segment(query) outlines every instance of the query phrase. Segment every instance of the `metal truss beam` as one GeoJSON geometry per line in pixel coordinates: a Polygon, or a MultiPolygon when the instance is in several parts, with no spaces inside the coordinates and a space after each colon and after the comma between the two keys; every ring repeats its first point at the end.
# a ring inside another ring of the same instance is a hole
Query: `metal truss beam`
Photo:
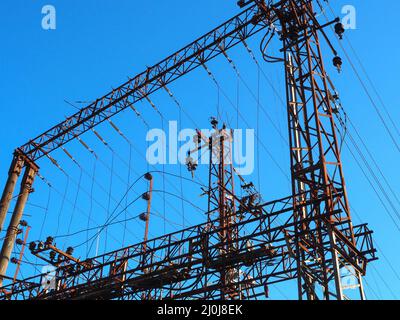
{"type": "MultiPolygon", "coordinates": [[[[243,294],[242,299],[254,299],[264,296],[268,285],[297,278],[294,236],[290,235],[297,229],[293,216],[293,196],[264,204],[250,212],[246,212],[246,219],[224,228],[237,230],[241,235],[237,240],[238,247],[234,253],[221,251],[220,235],[222,228],[218,227],[214,229],[209,227],[217,224],[217,220],[209,222],[145,242],[147,250],[143,255],[143,243],[109,253],[96,258],[68,265],[58,268],[55,274],[55,287],[53,291],[43,289],[43,283],[48,280],[48,275],[40,275],[3,288],[0,299],[37,299],[41,300],[52,299],[141,299],[145,296],[150,299],[220,299],[220,294],[224,287],[220,277],[221,269],[229,267],[240,269],[241,276],[236,285],[241,287],[243,294]],[[254,216],[255,212],[262,213],[254,216]]],[[[365,224],[355,227],[356,244],[353,249],[354,265],[364,272],[367,263],[376,259],[375,252],[372,241],[372,233],[365,224]]],[[[41,255],[48,250],[44,247],[35,253],[41,255]]],[[[310,266],[319,265],[315,261],[311,261],[310,266]]],[[[324,245],[329,246],[329,240],[324,245]]]]}
{"type": "Polygon", "coordinates": [[[131,79],[124,84],[104,96],[39,136],[18,149],[33,161],[37,160],[99,124],[129,107],[168,84],[174,81],[231,48],[265,28],[277,18],[270,9],[261,13],[257,5],[254,4],[241,13],[164,60],[131,79]]]}
{"type": "MultiPolygon", "coordinates": [[[[298,278],[299,298],[312,300],[321,299],[346,299],[345,289],[342,284],[342,274],[352,263],[352,246],[355,242],[350,209],[345,186],[339,143],[336,131],[331,89],[328,84],[328,79],[322,56],[320,38],[327,38],[322,27],[316,19],[312,0],[288,0],[278,11],[282,34],[286,79],[287,100],[293,196],[301,193],[308,197],[297,197],[294,206],[294,219],[298,227],[295,231],[298,278]],[[308,265],[311,258],[318,262],[315,266],[308,265]],[[322,202],[317,200],[322,196],[327,200],[322,202]],[[304,201],[309,201],[311,205],[303,206],[304,201]],[[325,241],[331,244],[328,246],[324,245],[325,241]]],[[[356,267],[354,271],[361,299],[365,298],[364,296],[360,270],[356,267]]]]}

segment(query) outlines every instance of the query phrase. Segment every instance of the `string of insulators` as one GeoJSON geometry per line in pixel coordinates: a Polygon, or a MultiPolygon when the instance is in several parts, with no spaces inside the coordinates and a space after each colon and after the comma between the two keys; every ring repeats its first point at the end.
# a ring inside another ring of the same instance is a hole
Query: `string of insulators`
{"type": "Polygon", "coordinates": [[[139,90],[142,94],[143,96],[149,103],[155,111],[159,114],[162,119],[163,117],[161,113],[153,102],[149,97],[148,94],[144,93],[143,92],[140,88],[139,90]]]}
{"type": "Polygon", "coordinates": [[[92,128],[92,130],[96,137],[108,148],[112,151],[113,151],[113,150],[109,144],[105,140],[96,130],[92,128]]]}
{"type": "Polygon", "coordinates": [[[219,47],[221,50],[223,54],[230,64],[235,71],[238,76],[240,76],[239,70],[237,68],[235,63],[234,62],[227,53],[220,45],[219,47]]]}
{"type": "Polygon", "coordinates": [[[52,184],[43,176],[39,173],[41,172],[37,172],[37,175],[39,178],[40,179],[51,188],[52,188],[52,184]]]}
{"type": "Polygon", "coordinates": [[[90,148],[79,136],[75,135],[75,137],[87,151],[89,151],[97,160],[98,158],[98,157],[95,151],[90,148]]]}
{"type": "Polygon", "coordinates": [[[140,112],[132,105],[128,106],[130,107],[130,109],[134,111],[137,117],[141,119],[147,128],[148,126],[149,128],[149,125],[142,116],[140,112]]]}
{"type": "Polygon", "coordinates": [[[130,141],[118,127],[109,119],[108,120],[108,121],[112,127],[126,142],[131,145],[131,142],[130,141]]]}
{"type": "Polygon", "coordinates": [[[256,58],[255,54],[253,52],[244,39],[242,39],[242,42],[244,46],[248,52],[249,54],[256,64],[256,65],[260,67],[260,66],[257,59],[256,58]]]}
{"type": "Polygon", "coordinates": [[[168,88],[164,85],[163,87],[171,98],[173,99],[176,104],[180,107],[181,107],[180,103],[179,102],[175,97],[169,88],[168,88]]]}
{"type": "Polygon", "coordinates": [[[76,164],[80,169],[81,167],[81,166],[75,158],[63,147],[61,147],[62,151],[76,164]]]}

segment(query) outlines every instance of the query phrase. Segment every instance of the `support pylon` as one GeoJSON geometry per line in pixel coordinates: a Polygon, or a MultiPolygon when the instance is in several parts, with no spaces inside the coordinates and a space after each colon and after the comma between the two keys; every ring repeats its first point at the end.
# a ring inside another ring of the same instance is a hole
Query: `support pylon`
{"type": "MultiPolygon", "coordinates": [[[[221,256],[228,257],[234,255],[237,249],[237,245],[238,233],[236,225],[236,205],[235,194],[234,171],[232,161],[232,132],[224,128],[219,129],[215,126],[215,131],[209,139],[209,152],[210,156],[208,202],[209,220],[212,220],[212,215],[217,213],[219,223],[211,227],[219,229],[220,252],[221,256]]],[[[238,285],[240,274],[239,268],[226,268],[222,267],[220,274],[220,281],[223,289],[221,291],[221,300],[226,300],[241,299],[241,291],[238,285]]]]}
{"type": "Polygon", "coordinates": [[[24,210],[26,204],[30,193],[33,191],[32,187],[38,168],[28,165],[25,169],[24,176],[21,183],[20,193],[6,234],[1,251],[0,256],[0,287],[2,284],[3,278],[6,274],[7,268],[11,258],[11,254],[14,247],[15,240],[18,233],[19,227],[24,210]]]}
{"type": "Polygon", "coordinates": [[[330,98],[331,94],[322,57],[319,37],[322,27],[316,22],[312,1],[289,0],[284,2],[276,11],[281,24],[286,80],[288,122],[289,128],[292,190],[294,197],[294,208],[296,228],[294,238],[296,249],[299,298],[312,300],[321,299],[335,299],[342,300],[346,298],[342,281],[344,269],[352,270],[352,276],[360,293],[360,298],[364,299],[361,277],[362,268],[358,259],[353,259],[355,247],[353,228],[343,173],[339,144],[335,127],[334,112],[330,98]],[[327,200],[321,201],[321,196],[327,200]]]}
{"type": "Polygon", "coordinates": [[[3,229],[4,224],[9,208],[11,202],[18,179],[22,171],[24,164],[23,157],[19,154],[15,152],[13,160],[10,167],[7,181],[1,198],[0,205],[0,233],[3,229]]]}

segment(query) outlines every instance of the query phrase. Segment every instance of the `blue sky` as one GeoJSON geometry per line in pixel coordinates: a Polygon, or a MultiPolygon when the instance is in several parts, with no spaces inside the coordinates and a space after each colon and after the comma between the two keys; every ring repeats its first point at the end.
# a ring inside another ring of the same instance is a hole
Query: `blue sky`
{"type": "MultiPolygon", "coordinates": [[[[0,55],[0,135],[2,139],[0,150],[0,185],[4,184],[12,152],[18,146],[57,123],[76,110],[63,100],[82,106],[78,101],[93,101],[136,74],[200,36],[239,12],[235,1],[153,1],[149,2],[121,0],[115,1],[27,1],[11,1],[1,1],[1,22],[0,35],[3,45],[0,55]],[[41,8],[47,4],[53,4],[57,11],[57,30],[46,31],[41,28],[41,8]]],[[[53,234],[57,228],[58,235],[85,229],[88,218],[78,216],[74,203],[80,203],[81,210],[87,213],[101,225],[107,217],[107,209],[113,208],[113,200],[106,190],[111,183],[114,200],[119,198],[126,179],[133,181],[133,175],[122,165],[132,166],[136,172],[142,174],[148,169],[145,163],[120,140],[111,145],[118,153],[110,153],[92,136],[85,138],[101,156],[101,163],[97,162],[76,144],[67,147],[86,168],[82,179],[78,171],[59,153],[57,158],[72,178],[68,178],[44,160],[41,173],[60,190],[52,191],[41,181],[37,182],[37,193],[32,196],[28,219],[33,228],[30,241],[53,234]],[[108,169],[116,170],[120,179],[112,178],[108,169]],[[95,184],[89,177],[94,173],[100,179],[95,184]],[[83,188],[88,192],[81,196],[83,188]],[[93,196],[101,200],[93,202],[93,196]]],[[[348,31],[347,35],[396,123],[400,117],[397,78],[400,68],[397,17],[400,7],[399,1],[385,0],[372,7],[372,0],[331,1],[336,13],[345,4],[354,5],[357,10],[357,29],[348,31]]],[[[339,76],[330,65],[329,70],[341,95],[342,103],[388,181],[395,194],[399,195],[398,153],[348,62],[344,59],[343,73],[339,76]]],[[[364,222],[369,222],[377,242],[396,270],[400,265],[398,232],[348,150],[344,147],[343,160],[351,205],[364,222]]],[[[234,126],[246,127],[241,119],[236,123],[237,114],[229,110],[229,105],[205,74],[198,71],[170,87],[201,128],[208,128],[208,119],[215,111],[217,103],[226,113],[224,119],[234,126]]],[[[233,101],[239,101],[240,111],[245,112],[251,127],[256,128],[255,102],[242,82],[237,79],[226,61],[220,59],[209,65],[233,101]]],[[[367,293],[370,298],[400,298],[400,281],[382,258],[367,275],[367,293]],[[389,284],[393,293],[386,287],[385,282],[389,284]]],[[[289,195],[288,182],[262,149],[261,190],[266,200],[289,195]]],[[[286,134],[285,108],[261,79],[261,101],[276,127],[286,134]]],[[[287,169],[287,150],[267,119],[262,114],[260,136],[282,166],[287,169]]],[[[146,127],[131,113],[122,115],[115,120],[140,150],[144,151],[146,127]]],[[[176,229],[164,221],[169,212],[181,207],[181,201],[171,196],[166,203],[158,198],[154,204],[162,219],[154,218],[152,229],[155,235],[176,229]]],[[[230,53],[239,67],[247,83],[257,92],[257,71],[245,51],[237,49],[230,53]]],[[[189,120],[178,112],[169,98],[160,94],[153,99],[167,119],[177,120],[182,117],[181,127],[193,127],[189,120]]],[[[284,83],[283,69],[279,66],[263,65],[263,69],[283,93],[284,83]]],[[[150,109],[148,105],[137,104],[151,128],[165,126],[150,109]]],[[[184,225],[201,222],[202,216],[191,217],[191,205],[184,203],[185,218],[171,214],[169,220],[181,220],[184,225]]],[[[201,192],[188,183],[183,186],[185,198],[195,198],[198,205],[204,205],[204,199],[196,200],[201,192]]],[[[132,235],[127,235],[124,244],[136,243],[142,236],[140,223],[134,222],[132,235]]],[[[169,183],[180,189],[179,181],[170,180],[164,187],[161,175],[156,182],[158,190],[170,190],[169,183]]],[[[117,243],[105,244],[107,235],[101,234],[99,252],[118,247],[117,243]]],[[[275,293],[274,298],[293,297],[292,287],[279,286],[279,290],[287,293],[275,293]]],[[[111,128],[99,128],[99,132],[110,141],[114,140],[111,128]]],[[[85,241],[87,235],[83,234],[77,239],[67,239],[75,244],[85,241]]],[[[183,168],[167,167],[170,172],[180,173],[183,168]]],[[[390,193],[394,205],[399,211],[400,203],[390,193]]],[[[132,209],[137,213],[145,208],[143,203],[132,209]]],[[[139,194],[145,191],[146,186],[143,182],[137,189],[139,194]]],[[[258,52],[256,38],[251,44],[253,50],[258,52]]],[[[63,239],[59,239],[62,246],[70,245],[63,239]]],[[[279,48],[276,39],[271,49],[279,48]]],[[[108,232],[119,234],[120,228],[108,232]]],[[[353,61],[357,61],[347,45],[353,61]]],[[[330,61],[332,57],[328,53],[325,58],[330,61]]]]}

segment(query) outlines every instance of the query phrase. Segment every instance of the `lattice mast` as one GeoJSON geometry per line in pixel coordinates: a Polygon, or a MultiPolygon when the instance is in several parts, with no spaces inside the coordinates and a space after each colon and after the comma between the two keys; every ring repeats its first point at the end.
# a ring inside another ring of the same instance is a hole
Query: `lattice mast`
{"type": "MultiPolygon", "coordinates": [[[[294,236],[296,244],[299,298],[316,299],[345,299],[344,289],[349,289],[342,286],[342,273],[352,272],[357,280],[355,286],[359,288],[360,298],[365,299],[361,279],[362,262],[355,258],[355,241],[344,177],[334,117],[335,110],[329,86],[329,82],[321,52],[320,36],[326,36],[321,25],[316,21],[312,0],[291,0],[283,3],[275,11],[281,23],[281,38],[283,46],[286,82],[292,185],[292,191],[295,198],[294,207],[296,228],[294,236]],[[327,200],[321,201],[321,196],[327,200]],[[303,203],[309,203],[306,207],[303,203]]],[[[334,64],[340,71],[341,61],[333,48],[335,56],[334,64]]]]}
{"type": "MultiPolygon", "coordinates": [[[[232,131],[227,129],[225,124],[222,128],[218,128],[218,122],[215,118],[211,118],[211,124],[213,128],[212,134],[208,137],[204,135],[201,131],[197,131],[197,138],[198,146],[195,151],[207,151],[209,162],[209,186],[205,193],[208,195],[208,210],[207,215],[210,229],[218,230],[219,245],[220,257],[228,257],[237,253],[238,241],[238,229],[236,225],[237,219],[237,201],[235,193],[235,176],[233,164],[232,152],[233,136],[232,131]]],[[[237,285],[240,277],[240,268],[220,266],[220,296],[221,300],[242,299],[241,287],[237,285]]],[[[193,160],[190,156],[189,152],[188,167],[190,171],[196,170],[197,164],[193,165],[193,160]]]]}
{"type": "MultiPolygon", "coordinates": [[[[364,226],[353,228],[343,174],[339,143],[334,123],[335,103],[322,58],[320,38],[324,38],[334,54],[334,65],[340,69],[342,63],[323,30],[338,20],[321,26],[316,19],[312,0],[282,0],[268,6],[262,0],[238,1],[243,6],[256,2],[243,12],[181,50],[137,76],[17,150],[0,203],[0,229],[4,223],[18,178],[24,170],[21,187],[3,245],[0,260],[0,277],[4,277],[25,206],[38,168],[35,162],[106,120],[224,52],[258,32],[267,28],[277,30],[283,45],[283,57],[275,60],[284,63],[286,86],[292,184],[292,195],[288,198],[260,206],[259,212],[245,204],[234,193],[234,169],[226,163],[225,138],[208,141],[212,158],[216,151],[220,162],[210,161],[208,224],[179,231],[175,236],[169,235],[98,257],[95,263],[75,261],[73,266],[78,272],[70,274],[69,267],[59,270],[62,289],[50,294],[44,294],[44,298],[59,298],[95,296],[99,298],[142,298],[143,294],[170,284],[170,291],[181,291],[175,298],[196,297],[231,299],[245,298],[246,286],[255,288],[297,278],[299,299],[347,299],[346,288],[358,288],[359,298],[364,299],[361,276],[365,275],[367,262],[376,259],[369,230],[364,226]],[[271,219],[290,212],[294,214],[280,226],[271,227],[271,219]],[[351,272],[357,281],[350,287],[342,286],[342,277],[351,272]],[[235,229],[254,226],[251,236],[245,236],[235,229]],[[95,269],[101,276],[88,282],[86,278],[95,269]],[[103,272],[112,261],[111,274],[105,277],[103,272]],[[241,278],[240,267],[248,269],[246,278],[241,278]],[[258,243],[248,250],[249,239],[258,243]],[[131,261],[130,272],[126,271],[127,261],[131,261]],[[181,285],[194,280],[190,288],[181,285]],[[267,270],[268,263],[274,264],[273,270],[267,270]],[[242,212],[248,214],[244,221],[240,216],[242,212]],[[277,250],[271,250],[271,245],[277,246],[277,250]],[[278,211],[274,206],[283,204],[278,211]],[[75,281],[80,281],[79,291],[75,281]],[[281,243],[286,239],[287,245],[281,243]]],[[[28,293],[28,297],[43,297],[40,284],[35,285],[19,282],[9,291],[5,289],[6,297],[28,293]]],[[[196,163],[188,163],[188,167],[195,170],[196,163]]],[[[220,133],[226,129],[215,129],[220,133]]]]}

